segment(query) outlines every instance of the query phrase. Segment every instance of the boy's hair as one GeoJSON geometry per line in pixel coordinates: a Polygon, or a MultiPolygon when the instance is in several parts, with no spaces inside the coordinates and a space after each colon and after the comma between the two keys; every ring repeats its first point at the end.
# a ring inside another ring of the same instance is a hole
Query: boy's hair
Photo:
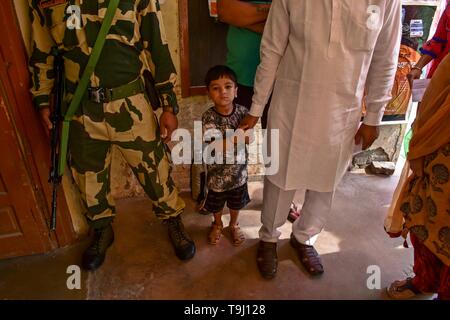
{"type": "Polygon", "coordinates": [[[217,65],[209,69],[205,77],[205,84],[207,88],[208,89],[211,82],[215,80],[219,79],[223,77],[226,77],[233,81],[236,86],[237,86],[237,77],[235,72],[230,68],[224,65],[217,65]]]}

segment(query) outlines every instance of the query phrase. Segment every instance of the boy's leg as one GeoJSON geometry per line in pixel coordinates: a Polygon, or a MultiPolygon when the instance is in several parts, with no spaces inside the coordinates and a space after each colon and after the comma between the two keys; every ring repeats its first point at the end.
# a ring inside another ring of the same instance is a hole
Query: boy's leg
{"type": "Polygon", "coordinates": [[[211,225],[211,227],[208,236],[208,243],[214,245],[216,245],[219,241],[222,235],[223,227],[222,218],[223,210],[220,211],[213,214],[214,220],[211,225]]]}
{"type": "Polygon", "coordinates": [[[229,224],[230,226],[234,226],[238,225],[238,221],[239,213],[241,211],[237,210],[229,209],[230,213],[230,220],[229,224]]]}
{"type": "Polygon", "coordinates": [[[232,245],[238,246],[245,241],[245,236],[242,230],[239,225],[238,220],[240,210],[244,208],[250,201],[250,198],[248,192],[248,187],[246,182],[245,184],[235,189],[231,190],[227,192],[227,205],[230,211],[230,219],[229,228],[231,233],[232,245]]]}
{"type": "Polygon", "coordinates": [[[221,211],[213,214],[213,218],[214,218],[213,224],[215,224],[219,226],[223,226],[222,217],[223,213],[222,209],[221,211]]]}
{"type": "Polygon", "coordinates": [[[218,243],[222,235],[223,227],[222,216],[225,203],[225,193],[221,192],[215,192],[211,190],[208,190],[203,206],[203,209],[210,213],[213,213],[213,217],[214,221],[212,222],[210,230],[208,234],[208,243],[214,245],[218,243]]]}
{"type": "Polygon", "coordinates": [[[244,233],[239,225],[238,220],[239,214],[239,210],[230,209],[230,220],[229,227],[231,235],[232,244],[235,246],[239,246],[240,245],[244,242],[246,238],[244,233]]]}

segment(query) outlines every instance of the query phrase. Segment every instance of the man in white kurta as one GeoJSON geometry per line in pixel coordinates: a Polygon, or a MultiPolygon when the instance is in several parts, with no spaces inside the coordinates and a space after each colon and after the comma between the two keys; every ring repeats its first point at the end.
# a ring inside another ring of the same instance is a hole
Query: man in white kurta
{"type": "Polygon", "coordinates": [[[251,128],[256,124],[271,93],[273,93],[268,120],[268,129],[279,129],[279,141],[269,141],[269,145],[279,143],[279,172],[265,178],[262,218],[263,225],[260,230],[260,246],[258,250],[258,265],[262,275],[267,278],[275,277],[277,266],[276,243],[281,233],[276,229],[285,223],[288,209],[297,189],[307,190],[301,216],[293,225],[291,243],[298,251],[300,259],[310,273],[314,275],[323,273],[321,261],[313,246],[317,236],[323,228],[331,208],[334,191],[348,167],[354,145],[361,142],[364,149],[370,146],[378,136],[378,129],[385,106],[389,100],[397,64],[401,33],[401,0],[273,0],[261,43],[261,63],[257,70],[253,103],[249,114],[240,126],[244,128],[251,128]],[[361,103],[365,87],[367,91],[366,103],[367,111],[361,126],[361,103]]]}

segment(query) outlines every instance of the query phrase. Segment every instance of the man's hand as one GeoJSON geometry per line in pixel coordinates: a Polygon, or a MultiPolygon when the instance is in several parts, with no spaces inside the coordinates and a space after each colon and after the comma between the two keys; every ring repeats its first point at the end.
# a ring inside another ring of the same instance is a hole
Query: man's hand
{"type": "Polygon", "coordinates": [[[164,111],[160,117],[160,133],[161,137],[165,143],[171,141],[171,136],[174,130],[178,129],[178,122],[177,118],[173,113],[168,111],[164,111]]]}
{"type": "Polygon", "coordinates": [[[260,23],[265,23],[266,19],[267,19],[270,7],[270,4],[257,4],[248,2],[244,2],[239,0],[222,0],[218,2],[218,12],[219,20],[226,23],[234,26],[243,28],[260,23]]]}
{"type": "Polygon", "coordinates": [[[362,124],[357,132],[355,136],[355,144],[358,145],[362,143],[362,150],[365,150],[370,147],[377,138],[378,138],[379,134],[379,127],[377,126],[371,126],[364,124],[362,124]]]}
{"type": "Polygon", "coordinates": [[[241,122],[239,126],[239,129],[243,129],[245,131],[254,128],[257,123],[259,118],[257,117],[252,116],[248,114],[241,122]]]}
{"type": "Polygon", "coordinates": [[[407,74],[407,78],[411,89],[413,88],[413,84],[414,80],[419,79],[422,73],[420,70],[415,68],[416,69],[411,69],[411,71],[407,74]]]}
{"type": "Polygon", "coordinates": [[[49,131],[53,128],[50,118],[51,113],[49,107],[45,107],[41,109],[40,110],[40,115],[42,124],[44,127],[46,134],[49,135],[49,131]]]}

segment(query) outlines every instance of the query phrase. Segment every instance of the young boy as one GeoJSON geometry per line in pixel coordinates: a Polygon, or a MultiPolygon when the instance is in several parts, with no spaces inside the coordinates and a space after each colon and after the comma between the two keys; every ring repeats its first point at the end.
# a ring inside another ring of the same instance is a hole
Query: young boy
{"type": "MultiPolygon", "coordinates": [[[[248,111],[245,107],[233,103],[237,95],[237,81],[235,72],[226,66],[219,65],[212,68],[208,71],[205,80],[208,94],[214,105],[203,114],[202,121],[204,136],[207,141],[211,135],[217,137],[213,144],[219,147],[214,149],[222,151],[219,157],[223,159],[223,164],[217,163],[207,164],[207,194],[202,208],[214,214],[214,219],[208,237],[208,242],[214,245],[218,243],[221,237],[223,229],[222,216],[225,202],[230,212],[230,222],[229,227],[231,234],[232,244],[239,247],[245,240],[244,234],[240,228],[238,222],[239,211],[248,204],[250,200],[247,187],[247,158],[239,160],[237,149],[246,152],[244,142],[240,143],[236,135],[230,136],[231,130],[236,130],[248,111]],[[231,158],[234,162],[230,162],[230,149],[231,151],[231,158]]],[[[245,143],[250,143],[247,136],[245,143]]],[[[215,159],[219,158],[216,153],[215,159]]]]}

